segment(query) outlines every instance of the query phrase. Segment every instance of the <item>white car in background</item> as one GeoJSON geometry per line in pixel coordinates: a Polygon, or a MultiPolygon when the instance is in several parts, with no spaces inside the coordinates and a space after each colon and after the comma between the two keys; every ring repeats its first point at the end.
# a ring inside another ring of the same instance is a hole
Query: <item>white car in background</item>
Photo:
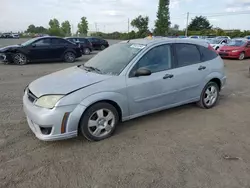
{"type": "Polygon", "coordinates": [[[221,47],[225,45],[230,41],[228,40],[223,38],[221,39],[217,38],[213,38],[213,39],[208,40],[211,46],[216,50],[217,50],[221,47]]]}
{"type": "Polygon", "coordinates": [[[230,40],[231,38],[228,36],[217,36],[216,39],[226,39],[230,40]]]}

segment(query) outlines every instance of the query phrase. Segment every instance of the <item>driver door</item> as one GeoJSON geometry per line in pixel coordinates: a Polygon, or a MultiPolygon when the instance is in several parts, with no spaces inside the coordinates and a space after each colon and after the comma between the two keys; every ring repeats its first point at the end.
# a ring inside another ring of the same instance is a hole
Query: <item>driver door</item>
{"type": "Polygon", "coordinates": [[[130,72],[126,81],[127,83],[127,92],[129,103],[130,112],[131,118],[149,113],[155,111],[172,104],[174,100],[174,80],[169,73],[169,71],[172,67],[173,56],[172,55],[172,46],[168,44],[158,46],[154,47],[145,53],[141,58],[134,66],[130,72]],[[147,76],[134,77],[134,72],[140,68],[145,68],[151,71],[152,75],[147,76]]]}
{"type": "Polygon", "coordinates": [[[51,58],[52,55],[51,50],[51,39],[49,38],[45,38],[36,41],[29,46],[29,56],[32,61],[46,60],[51,58]]]}

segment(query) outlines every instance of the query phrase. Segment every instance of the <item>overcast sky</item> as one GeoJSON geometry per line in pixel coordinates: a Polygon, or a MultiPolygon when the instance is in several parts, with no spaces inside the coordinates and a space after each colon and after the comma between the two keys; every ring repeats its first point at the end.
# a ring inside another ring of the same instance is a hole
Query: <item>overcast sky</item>
{"type": "MultiPolygon", "coordinates": [[[[69,20],[73,26],[73,30],[75,33],[77,24],[82,16],[86,16],[89,22],[89,27],[91,31],[96,31],[95,23],[96,23],[98,30],[106,32],[115,31],[128,31],[128,19],[132,19],[141,14],[144,15],[148,15],[150,19],[149,27],[153,28],[158,5],[158,0],[0,0],[0,31],[21,31],[26,30],[27,26],[31,24],[47,27],[48,23],[51,18],[56,18],[61,22],[65,20],[69,20]]],[[[184,28],[186,21],[186,13],[190,11],[190,18],[191,18],[197,15],[206,15],[212,24],[212,25],[227,29],[246,29],[250,30],[250,6],[250,0],[170,0],[170,6],[171,20],[172,24],[176,24],[180,25],[180,28],[184,28]],[[249,13],[247,14],[236,15],[243,11],[248,11],[249,13]],[[213,13],[221,13],[217,16],[213,13]],[[227,13],[231,15],[223,16],[227,13]],[[234,11],[235,15],[232,15],[234,11]]]]}

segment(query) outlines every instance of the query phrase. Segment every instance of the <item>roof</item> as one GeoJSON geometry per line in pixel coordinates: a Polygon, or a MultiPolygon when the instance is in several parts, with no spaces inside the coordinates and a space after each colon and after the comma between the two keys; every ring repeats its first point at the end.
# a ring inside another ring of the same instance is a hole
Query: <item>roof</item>
{"type": "MultiPolygon", "coordinates": [[[[158,38],[146,39],[148,38],[140,39],[135,39],[127,41],[128,42],[131,43],[145,45],[149,46],[152,45],[163,43],[188,43],[200,45],[205,46],[209,45],[207,44],[209,43],[205,40],[203,39],[199,39],[183,38],[173,38],[161,37],[163,38],[158,38]]],[[[127,42],[126,41],[122,41],[125,42],[127,42]]]]}

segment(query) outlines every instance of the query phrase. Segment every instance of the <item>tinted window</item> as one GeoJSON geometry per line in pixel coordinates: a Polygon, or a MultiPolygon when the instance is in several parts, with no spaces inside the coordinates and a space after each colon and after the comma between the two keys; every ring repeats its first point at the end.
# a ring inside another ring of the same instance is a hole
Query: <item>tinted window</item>
{"type": "Polygon", "coordinates": [[[51,43],[51,39],[49,38],[45,38],[47,39],[42,39],[36,42],[33,43],[36,44],[38,46],[44,46],[52,44],[51,43]]]}
{"type": "Polygon", "coordinates": [[[63,39],[52,39],[52,44],[57,45],[69,44],[68,41],[67,41],[63,39]]]}
{"type": "Polygon", "coordinates": [[[81,38],[78,40],[82,43],[87,43],[86,40],[86,39],[81,38]]]}
{"type": "Polygon", "coordinates": [[[175,44],[176,53],[179,67],[186,66],[198,63],[202,62],[201,61],[200,53],[198,49],[195,45],[189,44],[175,44]]]}
{"type": "Polygon", "coordinates": [[[208,61],[213,59],[217,57],[218,56],[216,52],[207,48],[203,47],[204,46],[199,46],[199,49],[201,53],[202,57],[202,61],[208,61]]]}
{"type": "Polygon", "coordinates": [[[158,72],[170,69],[171,67],[171,49],[170,45],[162,45],[154,48],[149,51],[140,59],[131,72],[132,76],[133,74],[133,72],[140,68],[145,68],[149,69],[152,73],[158,72]]]}

